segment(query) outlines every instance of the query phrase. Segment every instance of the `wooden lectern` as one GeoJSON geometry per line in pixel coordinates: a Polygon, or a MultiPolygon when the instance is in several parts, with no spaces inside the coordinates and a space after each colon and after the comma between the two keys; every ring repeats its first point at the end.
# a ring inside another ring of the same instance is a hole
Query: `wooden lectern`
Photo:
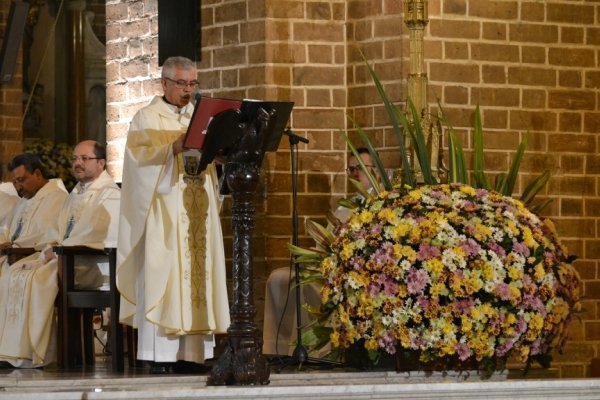
{"type": "Polygon", "coordinates": [[[224,182],[233,199],[232,216],[233,240],[233,302],[230,308],[231,316],[231,324],[227,331],[225,350],[212,369],[208,385],[243,385],[268,384],[270,373],[268,363],[262,352],[262,335],[254,322],[256,311],[253,302],[253,266],[252,235],[255,214],[254,199],[260,175],[260,167],[265,151],[276,151],[294,103],[286,102],[243,101],[239,110],[226,110],[215,116],[208,127],[199,167],[200,172],[219,154],[227,157],[223,174],[224,182]]]}

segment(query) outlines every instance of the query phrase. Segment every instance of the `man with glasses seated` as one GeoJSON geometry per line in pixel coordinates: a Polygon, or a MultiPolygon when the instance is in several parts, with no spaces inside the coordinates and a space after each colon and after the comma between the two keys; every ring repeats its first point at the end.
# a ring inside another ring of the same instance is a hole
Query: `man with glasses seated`
{"type": "MultiPolygon", "coordinates": [[[[0,249],[12,247],[40,247],[44,245],[44,241],[48,229],[57,227],[56,211],[60,209],[67,196],[67,192],[62,181],[58,179],[50,179],[45,167],[36,155],[25,153],[15,157],[8,165],[8,169],[11,173],[15,190],[21,198],[16,206],[8,229],[0,233],[0,249]]],[[[0,257],[0,263],[5,262],[5,257],[0,257]]]]}
{"type": "MultiPolygon", "coordinates": [[[[269,355],[292,355],[295,348],[294,343],[297,338],[296,301],[294,285],[295,281],[294,273],[287,266],[273,270],[270,274],[266,285],[263,332],[263,353],[269,355]]],[[[321,284],[312,283],[302,286],[301,297],[303,304],[307,304],[314,308],[320,307],[320,297],[321,284]]],[[[365,189],[369,190],[371,185],[366,175],[360,167],[357,159],[351,154],[348,159],[346,171],[349,177],[360,182],[365,189]]],[[[367,148],[358,148],[357,151],[366,167],[370,169],[370,173],[375,174],[370,155],[367,148]]],[[[343,223],[351,216],[351,211],[340,206],[333,212],[333,216],[343,223]]],[[[305,326],[309,321],[309,314],[302,308],[302,322],[305,326]]],[[[321,355],[328,350],[324,349],[317,356],[321,355]]]]}
{"type": "MultiPolygon", "coordinates": [[[[94,141],[88,140],[80,143],[75,147],[72,159],[72,172],[78,182],[70,194],[60,203],[42,202],[38,205],[42,212],[50,216],[55,223],[40,230],[44,237],[32,246],[42,250],[10,265],[3,265],[4,271],[0,280],[0,360],[12,367],[26,368],[46,366],[56,360],[56,337],[54,315],[54,304],[58,289],[58,265],[53,249],[54,245],[71,246],[85,246],[98,249],[116,246],[120,193],[118,186],[105,170],[106,162],[106,152],[104,147],[94,141]]],[[[75,276],[75,286],[82,289],[108,289],[108,265],[104,257],[87,257],[76,257],[75,276]]]]}
{"type": "Polygon", "coordinates": [[[198,155],[183,149],[183,140],[193,112],[192,96],[198,84],[196,64],[183,57],[170,57],[162,66],[161,83],[164,95],[154,97],[150,103],[135,114],[131,123],[124,156],[121,211],[117,257],[117,286],[121,294],[120,322],[138,328],[137,359],[151,362],[151,373],[188,372],[202,372],[204,360],[213,358],[214,334],[226,331],[230,323],[223,241],[219,214],[221,201],[218,190],[218,181],[214,165],[209,165],[200,175],[185,166],[198,165],[198,155]]]}

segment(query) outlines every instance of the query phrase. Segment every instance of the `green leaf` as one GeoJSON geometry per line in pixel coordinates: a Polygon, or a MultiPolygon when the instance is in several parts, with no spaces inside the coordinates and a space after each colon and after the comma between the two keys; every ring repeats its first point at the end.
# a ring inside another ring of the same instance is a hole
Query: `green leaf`
{"type": "MultiPolygon", "coordinates": [[[[374,192],[377,194],[380,192],[379,185],[376,178],[370,172],[368,168],[364,163],[351,140],[345,132],[342,132],[344,138],[350,150],[356,159],[361,169],[365,174],[371,185],[374,192]]],[[[360,182],[353,179],[350,180],[361,194],[366,197],[367,193],[366,188],[364,188],[360,182]]]]}
{"type": "Polygon", "coordinates": [[[513,162],[512,162],[505,180],[501,188],[500,193],[507,196],[512,196],[514,189],[515,184],[517,179],[521,161],[526,147],[528,142],[528,135],[525,135],[518,148],[513,162]]]}
{"type": "Polygon", "coordinates": [[[302,343],[306,345],[311,351],[319,350],[329,343],[331,333],[334,332],[332,328],[321,326],[315,325],[304,330],[302,334],[302,343]]]}
{"type": "Polygon", "coordinates": [[[540,215],[543,209],[544,209],[550,204],[553,202],[553,199],[546,199],[546,200],[538,204],[537,204],[530,206],[529,207],[532,212],[538,215],[540,215]]]}
{"type": "Polygon", "coordinates": [[[338,200],[337,204],[342,207],[349,209],[355,209],[359,206],[354,199],[341,198],[343,199],[338,200]]]}
{"type": "Polygon", "coordinates": [[[309,249],[305,249],[301,247],[296,246],[290,243],[288,243],[288,248],[292,254],[296,256],[307,257],[320,257],[322,258],[324,254],[327,254],[325,252],[314,250],[309,249]]]}
{"type": "Polygon", "coordinates": [[[441,112],[440,115],[440,119],[444,125],[448,128],[449,144],[449,168],[448,179],[450,183],[463,183],[468,184],[468,177],[464,154],[461,142],[453,127],[446,117],[440,102],[438,101],[438,105],[441,112]]]}
{"type": "Polygon", "coordinates": [[[524,190],[520,198],[520,199],[525,205],[529,205],[533,201],[535,197],[546,185],[549,180],[550,176],[550,171],[546,170],[542,174],[531,180],[524,190]]]}
{"type": "Polygon", "coordinates": [[[480,109],[478,104],[475,111],[474,140],[474,165],[473,169],[474,183],[474,187],[479,188],[484,188],[489,190],[490,186],[484,171],[484,160],[483,137],[483,132],[480,109]]]}
{"type": "Polygon", "coordinates": [[[320,224],[310,219],[306,221],[306,226],[307,232],[317,243],[321,248],[325,250],[329,248],[331,244],[335,239],[334,234],[320,224]]]}
{"type": "MultiPolygon", "coordinates": [[[[379,176],[382,180],[383,185],[386,190],[391,190],[392,186],[391,182],[388,177],[386,171],[382,162],[369,137],[363,129],[357,124],[355,120],[349,117],[353,123],[359,135],[369,152],[372,161],[379,172],[379,176]]],[[[355,155],[360,164],[362,162],[360,155],[355,155]]],[[[366,169],[365,173],[368,173],[368,169],[366,169]]]]}
{"type": "Polygon", "coordinates": [[[449,154],[450,162],[449,181],[452,183],[463,183],[468,184],[468,178],[466,164],[464,154],[461,143],[454,130],[450,130],[449,135],[449,154]]]}
{"type": "MultiPolygon", "coordinates": [[[[421,118],[419,113],[411,99],[409,98],[407,102],[412,116],[412,130],[408,129],[408,124],[404,127],[410,132],[411,141],[420,166],[424,181],[425,184],[438,184],[432,173],[426,141],[423,131],[421,118]]],[[[406,118],[401,120],[404,126],[406,120],[406,118]]]]}
{"type": "Polygon", "coordinates": [[[494,188],[495,191],[500,192],[503,186],[506,179],[506,173],[503,172],[498,174],[495,179],[494,188]]]}
{"type": "Polygon", "coordinates": [[[387,113],[392,124],[393,130],[397,137],[399,143],[402,168],[402,183],[414,187],[415,185],[415,180],[411,170],[404,140],[406,140],[398,122],[397,116],[402,113],[398,113],[396,108],[390,101],[387,96],[383,87],[374,70],[361,52],[361,54],[379,94],[384,104],[387,113]]]}

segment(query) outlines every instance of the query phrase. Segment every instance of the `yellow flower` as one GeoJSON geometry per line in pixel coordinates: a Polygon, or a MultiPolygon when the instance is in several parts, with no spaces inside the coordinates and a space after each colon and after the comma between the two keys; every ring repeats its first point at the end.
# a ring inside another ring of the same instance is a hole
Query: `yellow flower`
{"type": "Polygon", "coordinates": [[[543,317],[539,314],[535,313],[537,314],[530,314],[531,318],[529,322],[529,327],[534,330],[539,331],[542,329],[544,322],[543,317]]]}
{"type": "Polygon", "coordinates": [[[484,241],[492,235],[492,229],[484,225],[478,223],[478,224],[475,225],[475,232],[474,234],[475,238],[481,241],[484,241]]]}
{"type": "Polygon", "coordinates": [[[384,223],[387,221],[389,224],[396,225],[400,222],[398,217],[391,208],[384,208],[377,213],[377,217],[384,223]]]}
{"type": "Polygon", "coordinates": [[[340,256],[342,260],[347,260],[351,258],[353,256],[354,252],[353,247],[351,243],[344,243],[343,247],[340,253],[340,256]]]}
{"type": "Polygon", "coordinates": [[[330,335],[330,337],[331,343],[334,348],[337,347],[339,347],[340,343],[339,344],[340,335],[338,331],[333,331],[330,335]]]}
{"type": "Polygon", "coordinates": [[[508,267],[508,276],[513,280],[521,280],[523,277],[523,270],[513,265],[512,265],[508,267]]]}
{"type": "Polygon", "coordinates": [[[524,226],[522,227],[523,241],[524,243],[527,247],[535,249],[539,246],[538,245],[535,241],[533,237],[533,235],[531,231],[528,226],[524,226]]]}
{"type": "Polygon", "coordinates": [[[404,222],[400,222],[400,223],[393,227],[392,234],[392,239],[397,240],[405,236],[411,231],[412,227],[410,224],[404,222]]]}
{"type": "Polygon", "coordinates": [[[431,286],[430,291],[432,298],[437,298],[441,295],[446,295],[448,294],[448,290],[444,283],[440,282],[439,283],[435,283],[431,286]]]}
{"type": "Polygon", "coordinates": [[[476,196],[476,192],[474,188],[470,186],[464,185],[462,186],[460,186],[459,190],[464,193],[471,196],[476,196]]]}
{"type": "Polygon", "coordinates": [[[510,286],[509,284],[509,290],[511,301],[511,303],[515,304],[515,303],[519,301],[521,297],[521,291],[516,287],[511,284],[510,286]]]}
{"type": "Polygon", "coordinates": [[[463,333],[467,333],[471,331],[473,327],[472,321],[469,318],[469,317],[463,314],[462,316],[461,314],[461,330],[463,333]]]}
{"type": "Polygon", "coordinates": [[[494,268],[492,264],[488,262],[485,262],[484,266],[483,264],[482,275],[483,279],[487,281],[491,281],[494,277],[494,268]]]}
{"type": "Polygon", "coordinates": [[[368,210],[364,210],[360,212],[359,217],[361,223],[366,224],[370,223],[373,219],[373,213],[368,210]]]}
{"type": "Polygon", "coordinates": [[[329,301],[331,293],[331,289],[330,286],[326,285],[324,285],[321,290],[321,303],[326,303],[329,301]]]}
{"type": "Polygon", "coordinates": [[[439,258],[433,258],[423,262],[423,266],[425,270],[429,273],[433,280],[437,279],[440,275],[444,269],[444,266],[442,262],[439,258]]]}
{"type": "Polygon", "coordinates": [[[542,263],[539,263],[535,266],[534,271],[534,277],[538,282],[543,280],[542,279],[546,276],[546,271],[545,271],[542,263]]]}
{"type": "Polygon", "coordinates": [[[378,341],[372,338],[365,341],[365,348],[368,350],[377,350],[378,346],[378,341]]]}

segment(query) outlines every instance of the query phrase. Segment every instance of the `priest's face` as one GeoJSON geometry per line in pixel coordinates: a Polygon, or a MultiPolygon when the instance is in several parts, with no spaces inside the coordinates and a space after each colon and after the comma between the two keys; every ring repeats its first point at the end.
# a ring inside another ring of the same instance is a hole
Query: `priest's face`
{"type": "Polygon", "coordinates": [[[98,178],[104,169],[105,165],[105,160],[97,158],[94,152],[94,141],[84,141],[77,145],[74,150],[72,160],[72,170],[74,176],[78,182],[85,183],[91,182],[98,178]]]}
{"type": "Polygon", "coordinates": [[[185,69],[175,67],[170,72],[169,70],[161,80],[161,82],[166,100],[171,104],[180,107],[182,107],[188,104],[192,98],[193,93],[198,86],[197,75],[195,68],[185,69]]]}
{"type": "Polygon", "coordinates": [[[19,196],[28,199],[34,197],[38,190],[44,186],[47,182],[40,170],[37,169],[33,172],[29,172],[22,164],[11,171],[13,179],[13,184],[19,196]]]}

